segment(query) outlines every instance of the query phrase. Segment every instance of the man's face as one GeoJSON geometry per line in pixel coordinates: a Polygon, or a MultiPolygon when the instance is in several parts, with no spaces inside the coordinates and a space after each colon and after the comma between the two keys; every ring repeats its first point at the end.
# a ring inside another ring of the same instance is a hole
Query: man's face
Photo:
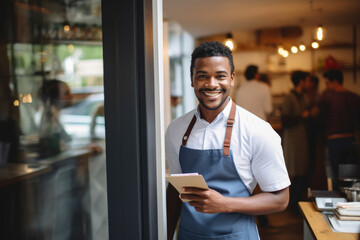
{"type": "Polygon", "coordinates": [[[225,101],[229,95],[232,88],[234,84],[234,74],[231,73],[231,68],[230,63],[228,58],[223,56],[216,56],[212,57],[199,58],[195,60],[193,71],[193,75],[191,75],[192,83],[192,87],[194,88],[195,94],[199,101],[201,106],[209,110],[214,110],[223,109],[223,105],[225,101]]]}
{"type": "Polygon", "coordinates": [[[310,89],[314,88],[314,84],[311,80],[309,76],[305,79],[304,88],[306,89],[310,89]]]}
{"type": "Polygon", "coordinates": [[[332,82],[327,78],[325,78],[326,89],[327,88],[329,90],[333,89],[335,80],[334,82],[332,82]]]}
{"type": "Polygon", "coordinates": [[[68,85],[67,85],[64,84],[59,86],[59,98],[58,103],[60,108],[63,108],[68,107],[72,105],[72,101],[73,95],[72,97],[71,91],[68,85]]]}

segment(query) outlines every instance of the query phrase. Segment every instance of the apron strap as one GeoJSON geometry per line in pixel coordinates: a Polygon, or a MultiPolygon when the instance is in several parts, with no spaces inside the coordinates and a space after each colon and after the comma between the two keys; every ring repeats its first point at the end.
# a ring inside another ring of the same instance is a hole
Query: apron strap
{"type": "Polygon", "coordinates": [[[189,136],[192,130],[194,125],[195,125],[196,120],[197,120],[195,115],[194,115],[187,129],[187,130],[182,139],[182,145],[185,146],[186,146],[187,142],[189,138],[189,136]]]}
{"type": "Polygon", "coordinates": [[[236,107],[236,103],[235,105],[233,101],[231,109],[227,122],[225,137],[223,151],[223,155],[228,156],[229,156],[230,152],[230,146],[232,131],[233,125],[235,121],[236,107]]]}
{"type": "MultiPolygon", "coordinates": [[[[233,125],[235,120],[236,108],[236,103],[235,105],[233,101],[232,104],[231,109],[227,122],[225,137],[223,150],[223,154],[227,156],[229,156],[230,152],[230,146],[232,131],[233,125]]],[[[186,146],[190,134],[195,124],[196,120],[197,120],[195,115],[194,115],[182,139],[182,145],[185,146],[186,146]]]]}

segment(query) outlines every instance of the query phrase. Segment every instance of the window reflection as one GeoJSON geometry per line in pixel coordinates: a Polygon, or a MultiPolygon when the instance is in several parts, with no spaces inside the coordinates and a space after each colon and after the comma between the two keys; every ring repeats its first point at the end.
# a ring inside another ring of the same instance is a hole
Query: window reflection
{"type": "MultiPolygon", "coordinates": [[[[67,44],[47,45],[43,46],[28,44],[14,44],[13,48],[14,56],[8,56],[14,58],[15,65],[14,67],[15,75],[12,80],[16,82],[18,94],[17,98],[19,105],[13,107],[18,107],[20,112],[20,124],[22,145],[26,150],[25,154],[36,157],[37,148],[33,149],[33,145],[42,138],[43,143],[48,143],[50,133],[62,132],[60,141],[63,147],[53,153],[59,153],[59,150],[64,149],[69,145],[79,144],[70,139],[100,138],[104,139],[105,135],[105,130],[103,112],[101,109],[104,100],[103,91],[103,85],[102,46],[98,43],[89,46],[85,45],[72,45],[73,52],[69,52],[67,44]],[[68,91],[67,99],[60,99],[58,95],[63,91],[61,87],[54,84],[49,90],[45,88],[55,82],[62,83],[68,91]],[[36,51],[33,55],[29,53],[36,51]]],[[[45,152],[47,147],[51,145],[45,145],[42,156],[50,154],[45,152]]]]}
{"type": "Polygon", "coordinates": [[[4,239],[108,239],[107,226],[107,213],[105,153],[105,136],[101,14],[101,0],[69,1],[57,1],[53,0],[35,1],[6,0],[0,11],[0,21],[8,24],[0,24],[0,213],[0,230],[4,239]]]}

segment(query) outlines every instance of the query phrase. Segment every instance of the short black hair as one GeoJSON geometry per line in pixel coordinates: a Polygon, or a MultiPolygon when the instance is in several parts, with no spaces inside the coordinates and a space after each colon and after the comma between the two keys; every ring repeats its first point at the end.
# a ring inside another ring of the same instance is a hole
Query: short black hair
{"type": "Polygon", "coordinates": [[[231,68],[231,74],[234,73],[234,66],[232,52],[228,47],[217,41],[208,41],[210,42],[205,42],[200,44],[193,52],[191,58],[191,64],[190,69],[191,75],[193,74],[193,70],[195,62],[197,58],[203,58],[217,56],[223,56],[228,58],[231,68]]]}
{"type": "Polygon", "coordinates": [[[335,69],[331,69],[327,71],[323,74],[323,77],[329,79],[330,82],[336,81],[341,84],[343,84],[343,72],[341,70],[335,69]]]}
{"type": "Polygon", "coordinates": [[[247,80],[250,80],[255,78],[255,76],[258,72],[258,67],[255,65],[249,65],[246,69],[244,75],[247,80]]]}
{"type": "Polygon", "coordinates": [[[298,86],[301,80],[305,80],[308,75],[309,77],[309,73],[304,71],[296,70],[291,73],[291,80],[295,87],[298,86]]]}
{"type": "Polygon", "coordinates": [[[318,87],[319,82],[319,78],[317,76],[313,75],[310,76],[310,80],[313,84],[314,82],[315,87],[318,87]]]}
{"type": "Polygon", "coordinates": [[[271,85],[271,81],[269,75],[265,73],[260,73],[259,76],[259,81],[265,83],[269,85],[271,85]]]}

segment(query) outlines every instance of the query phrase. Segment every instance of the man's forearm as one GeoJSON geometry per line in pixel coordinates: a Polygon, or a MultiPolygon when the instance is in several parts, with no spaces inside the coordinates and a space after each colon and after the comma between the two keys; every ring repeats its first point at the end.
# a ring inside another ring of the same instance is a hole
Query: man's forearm
{"type": "Polygon", "coordinates": [[[289,199],[289,192],[288,188],[283,189],[279,191],[273,192],[262,192],[252,196],[248,197],[226,197],[211,188],[206,190],[197,188],[187,187],[184,189],[185,193],[181,194],[181,198],[189,200],[189,205],[195,208],[198,212],[209,213],[234,212],[246,214],[251,215],[260,215],[283,211],[287,207],[289,199]]]}
{"type": "Polygon", "coordinates": [[[284,189],[276,192],[262,192],[254,195],[247,198],[240,198],[224,197],[224,203],[226,207],[225,212],[239,212],[244,214],[255,215],[263,215],[278,212],[285,210],[288,204],[289,198],[289,192],[288,187],[284,189]]]}
{"type": "Polygon", "coordinates": [[[175,188],[171,185],[169,183],[166,194],[167,206],[167,232],[168,240],[173,239],[173,237],[176,227],[180,215],[181,209],[181,205],[182,203],[179,197],[179,195],[175,188]]]}

